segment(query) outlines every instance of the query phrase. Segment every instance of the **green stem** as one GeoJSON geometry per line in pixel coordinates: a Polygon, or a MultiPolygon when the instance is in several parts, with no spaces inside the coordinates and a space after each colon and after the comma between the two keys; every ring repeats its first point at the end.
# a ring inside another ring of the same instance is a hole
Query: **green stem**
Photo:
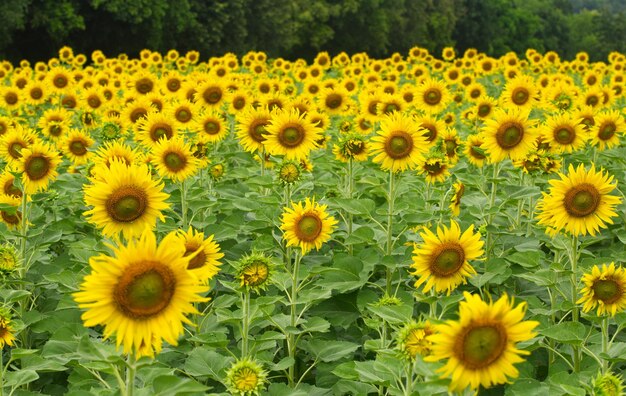
{"type": "MultiPolygon", "coordinates": [[[[434,319],[435,317],[436,319],[437,311],[437,299],[435,298],[430,304],[430,308],[429,317],[434,319]]],[[[431,297],[436,297],[436,294],[433,287],[430,292],[431,297]]]]}
{"type": "MultiPolygon", "coordinates": [[[[523,210],[524,206],[525,200],[523,197],[522,199],[520,199],[518,203],[517,214],[515,223],[515,227],[519,229],[521,225],[521,214],[523,210]]],[[[525,174],[521,169],[520,171],[521,175],[520,180],[520,187],[523,188],[525,184],[525,174]]]]}
{"type": "MultiPolygon", "coordinates": [[[[348,185],[347,194],[347,198],[351,200],[353,195],[354,188],[353,171],[353,159],[349,158],[348,162],[347,173],[347,187],[348,185]]],[[[347,220],[347,235],[349,238],[352,233],[353,223],[352,225],[353,218],[351,213],[348,213],[347,220]]],[[[352,256],[353,250],[351,243],[348,247],[348,253],[352,256]]]]}
{"type": "MultiPolygon", "coordinates": [[[[387,257],[392,255],[392,237],[393,217],[395,194],[395,175],[392,169],[389,172],[388,213],[387,211],[386,253],[387,257]]],[[[386,295],[391,296],[393,270],[386,266],[386,295]]]]}
{"type": "Polygon", "coordinates": [[[127,365],[126,382],[126,396],[133,396],[134,391],[134,387],[136,372],[136,360],[133,353],[128,355],[127,365]]]}
{"type": "Polygon", "coordinates": [[[249,319],[250,312],[250,292],[246,289],[242,294],[242,330],[242,359],[248,356],[248,341],[250,318],[249,319]]]}
{"type": "MultiPolygon", "coordinates": [[[[602,353],[607,355],[609,346],[608,321],[608,316],[605,316],[602,320],[601,326],[602,332],[602,353]]],[[[608,361],[606,358],[602,358],[602,373],[605,374],[608,372],[608,361]]]]}
{"type": "Polygon", "coordinates": [[[404,395],[409,396],[413,395],[412,391],[413,385],[413,372],[414,362],[412,361],[406,365],[406,386],[404,391],[404,395]]]}
{"type": "MultiPolygon", "coordinates": [[[[571,280],[571,284],[572,300],[571,299],[572,307],[572,322],[579,322],[579,308],[576,302],[577,290],[577,281],[578,245],[578,236],[572,236],[571,245],[570,259],[572,268],[571,280]]],[[[580,363],[581,359],[580,352],[580,348],[577,346],[573,346],[573,350],[574,356],[573,355],[574,370],[577,374],[580,370],[580,363]]]]}
{"type": "MultiPolygon", "coordinates": [[[[555,294],[551,291],[549,287],[547,289],[549,295],[550,301],[551,315],[550,320],[551,318],[551,324],[554,325],[556,324],[556,298],[555,294]]],[[[554,364],[556,358],[555,357],[553,350],[556,346],[555,344],[555,340],[549,337],[549,344],[552,349],[548,349],[549,358],[549,362],[548,360],[549,365],[554,364]]]]}
{"type": "Polygon", "coordinates": [[[491,186],[490,199],[488,209],[490,212],[487,217],[487,224],[486,249],[486,253],[487,257],[490,257],[493,249],[492,245],[492,241],[493,237],[491,232],[489,231],[489,227],[493,220],[493,209],[495,205],[496,194],[497,188],[497,179],[500,169],[500,163],[495,163],[493,168],[493,172],[491,186]]]}
{"type": "Polygon", "coordinates": [[[260,151],[259,155],[260,153],[261,176],[264,176],[265,174],[265,148],[263,147],[260,151]]]}
{"type": "MultiPolygon", "coordinates": [[[[290,326],[293,330],[297,325],[297,294],[299,286],[299,271],[301,256],[296,250],[295,255],[294,265],[292,273],[292,282],[290,304],[290,326]]],[[[288,371],[289,377],[288,379],[290,387],[295,387],[295,382],[296,374],[295,369],[296,361],[295,363],[296,349],[296,337],[293,331],[288,336],[288,351],[289,357],[293,359],[293,362],[288,371]]]]}
{"type": "Polygon", "coordinates": [[[180,185],[181,196],[181,200],[182,222],[182,228],[186,231],[188,226],[187,223],[187,187],[186,182],[187,181],[183,180],[180,185]]]}
{"type": "MultiPolygon", "coordinates": [[[[28,221],[27,200],[28,196],[25,192],[22,196],[21,207],[20,244],[19,258],[23,262],[19,269],[19,276],[22,281],[27,274],[30,264],[30,258],[26,258],[27,239],[28,231],[28,221]]],[[[20,338],[22,342],[22,348],[30,349],[29,332],[30,328],[26,327],[20,332],[20,338]]],[[[28,296],[26,296],[19,300],[20,318],[24,317],[27,310],[28,296]]],[[[25,286],[25,282],[19,282],[19,289],[24,290],[25,286]]]]}
{"type": "Polygon", "coordinates": [[[4,396],[4,383],[3,379],[4,375],[3,376],[4,372],[3,353],[3,351],[4,350],[0,349],[0,396],[4,396]]]}

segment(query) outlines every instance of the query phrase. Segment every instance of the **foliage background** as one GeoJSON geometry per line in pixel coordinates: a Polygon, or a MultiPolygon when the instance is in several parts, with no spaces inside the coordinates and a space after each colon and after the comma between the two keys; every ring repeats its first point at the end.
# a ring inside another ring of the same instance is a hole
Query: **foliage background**
{"type": "Polygon", "coordinates": [[[199,50],[203,59],[230,51],[240,55],[250,50],[263,50],[271,57],[312,59],[318,51],[327,50],[333,55],[341,51],[351,53],[365,51],[373,57],[386,57],[395,51],[405,53],[416,44],[438,54],[444,46],[454,46],[461,51],[472,47],[496,57],[510,51],[521,53],[530,47],[540,51],[556,50],[564,59],[571,59],[579,50],[588,52],[592,61],[605,60],[608,53],[614,51],[626,52],[626,2],[618,0],[209,0],[13,0],[0,3],[0,56],[15,62],[24,59],[39,61],[55,56],[62,45],[70,45],[75,51],[89,54],[98,48],[111,57],[121,52],[133,55],[145,47],[163,52],[174,47],[180,51],[199,50]]]}

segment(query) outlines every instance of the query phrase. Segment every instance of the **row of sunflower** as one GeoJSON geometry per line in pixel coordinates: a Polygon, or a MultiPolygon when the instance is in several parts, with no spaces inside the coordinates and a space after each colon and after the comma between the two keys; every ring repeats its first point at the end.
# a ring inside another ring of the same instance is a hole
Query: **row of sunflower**
{"type": "MultiPolygon", "coordinates": [[[[496,59],[469,49],[460,57],[449,47],[439,59],[420,47],[380,60],[360,54],[318,54],[313,63],[268,58],[263,52],[217,57],[201,63],[198,52],[161,54],[144,49],[137,59],[94,52],[90,60],[66,46],[48,63],[0,63],[0,157],[2,162],[0,208],[5,246],[1,249],[4,302],[0,312],[0,341],[49,359],[59,337],[70,335],[94,347],[112,337],[126,359],[117,361],[114,347],[103,360],[79,359],[83,372],[72,368],[70,355],[57,356],[58,370],[97,379],[97,386],[131,394],[137,389],[151,389],[151,368],[169,366],[168,381],[202,393],[207,385],[236,394],[279,394],[293,388],[308,392],[418,394],[493,388],[523,376],[509,391],[570,392],[572,383],[587,386],[590,392],[622,391],[621,379],[613,375],[625,362],[613,352],[623,343],[621,312],[626,309],[626,274],[618,264],[594,260],[605,251],[623,253],[610,261],[624,261],[617,181],[624,177],[620,138],[626,130],[622,111],[625,55],[611,52],[607,63],[590,63],[585,53],[565,62],[554,52],[527,51],[524,60],[512,53],[496,59]],[[70,307],[93,332],[59,323],[65,331],[50,330],[54,309],[70,307]],[[106,365],[105,376],[94,370],[94,361],[106,365]],[[195,380],[178,378],[172,369],[182,370],[195,380]],[[571,375],[553,375],[567,369],[571,375]]],[[[8,374],[7,387],[49,389],[31,359],[7,350],[0,372],[8,374]],[[37,376],[19,377],[20,370],[32,370],[37,376]]],[[[94,382],[69,381],[65,389],[84,390],[94,382]]]]}

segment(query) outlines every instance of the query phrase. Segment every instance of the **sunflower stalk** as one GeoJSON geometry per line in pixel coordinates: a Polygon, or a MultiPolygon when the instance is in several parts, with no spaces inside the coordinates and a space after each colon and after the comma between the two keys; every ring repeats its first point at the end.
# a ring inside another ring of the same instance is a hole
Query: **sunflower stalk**
{"type": "MultiPolygon", "coordinates": [[[[23,192],[21,203],[21,211],[20,242],[19,258],[23,261],[18,271],[20,280],[23,280],[26,275],[31,260],[26,258],[26,253],[28,229],[27,194],[23,192]]],[[[30,348],[29,332],[30,328],[26,327],[21,331],[20,336],[22,343],[22,347],[26,349],[30,348]]],[[[23,318],[28,309],[27,307],[29,296],[27,295],[19,300],[20,318],[23,318]]],[[[19,282],[19,287],[22,291],[26,284],[25,282],[19,282]]]]}
{"type": "MultiPolygon", "coordinates": [[[[392,169],[389,172],[389,179],[388,206],[387,219],[386,242],[386,256],[392,256],[392,240],[393,236],[392,232],[393,224],[393,217],[395,194],[395,174],[392,169]]],[[[392,289],[392,284],[393,270],[386,266],[386,295],[390,296],[392,289]]]]}
{"type": "Polygon", "coordinates": [[[242,295],[242,345],[241,358],[243,359],[247,357],[249,352],[248,343],[249,345],[249,333],[250,317],[249,319],[250,311],[250,291],[246,288],[242,295]]]}
{"type": "Polygon", "coordinates": [[[135,379],[137,366],[136,363],[136,359],[133,353],[128,355],[127,361],[126,382],[126,389],[125,396],[133,396],[135,385],[135,379]]]}
{"type": "Polygon", "coordinates": [[[493,249],[492,242],[493,244],[493,236],[490,227],[494,218],[493,212],[492,211],[495,205],[496,194],[497,188],[497,179],[499,174],[500,168],[500,163],[495,163],[493,168],[493,172],[491,186],[490,199],[488,209],[490,213],[488,214],[486,223],[487,227],[486,236],[486,254],[487,258],[491,257],[493,249]]]}
{"type": "MultiPolygon", "coordinates": [[[[298,318],[297,311],[297,294],[299,286],[299,281],[298,277],[300,264],[302,255],[296,251],[295,254],[294,264],[292,272],[292,283],[290,301],[290,325],[292,329],[296,327],[298,318]]],[[[289,386],[293,388],[296,386],[295,380],[296,376],[295,366],[296,364],[295,359],[297,338],[291,331],[288,335],[287,343],[289,356],[293,361],[288,370],[288,376],[289,386]]]]}
{"type": "MultiPolygon", "coordinates": [[[[348,160],[347,175],[347,197],[350,201],[352,198],[354,189],[353,170],[353,159],[351,156],[348,160]]],[[[351,213],[347,213],[347,237],[350,237],[352,233],[353,223],[353,217],[351,213]]],[[[353,248],[351,244],[347,246],[348,253],[351,255],[353,254],[353,248]]]]}
{"type": "Polygon", "coordinates": [[[185,180],[183,180],[180,185],[181,197],[181,209],[182,213],[181,214],[182,228],[186,230],[188,228],[187,221],[187,184],[185,180]]]}
{"type": "MultiPolygon", "coordinates": [[[[608,315],[605,315],[602,320],[601,324],[602,338],[602,354],[605,355],[608,353],[609,345],[609,333],[608,329],[609,323],[609,319],[608,315]]],[[[602,373],[607,375],[609,369],[608,360],[604,357],[602,357],[602,373]]]]}
{"type": "MultiPolygon", "coordinates": [[[[578,235],[573,235],[571,240],[570,259],[572,270],[571,276],[572,320],[574,322],[579,322],[579,308],[576,303],[577,289],[577,282],[578,246],[578,235]]],[[[574,372],[578,373],[580,371],[581,353],[579,347],[574,345],[573,348],[573,354],[574,372]]]]}

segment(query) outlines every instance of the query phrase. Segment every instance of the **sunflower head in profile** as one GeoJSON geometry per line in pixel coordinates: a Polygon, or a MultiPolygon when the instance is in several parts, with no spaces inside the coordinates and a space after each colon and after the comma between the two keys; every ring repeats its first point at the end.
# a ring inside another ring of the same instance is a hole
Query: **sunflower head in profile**
{"type": "Polygon", "coordinates": [[[187,267],[204,285],[219,272],[221,263],[219,260],[225,255],[220,252],[220,247],[213,239],[213,235],[209,235],[206,239],[203,233],[190,227],[186,232],[179,229],[177,234],[181,243],[185,248],[184,257],[191,256],[187,267]]]}
{"type": "Polygon", "coordinates": [[[285,159],[301,160],[307,157],[312,149],[317,147],[316,141],[320,138],[322,131],[319,127],[315,126],[308,118],[301,114],[295,108],[288,111],[273,111],[270,121],[266,128],[267,134],[266,139],[263,143],[268,153],[272,155],[283,155],[285,159]]]}
{"type": "Polygon", "coordinates": [[[508,158],[516,160],[524,156],[532,147],[535,141],[536,131],[532,127],[533,123],[528,118],[529,112],[521,108],[510,108],[506,109],[495,109],[493,117],[485,121],[485,125],[481,131],[483,140],[482,146],[488,154],[491,162],[496,163],[508,158]]]}
{"type": "Polygon", "coordinates": [[[436,234],[425,228],[420,234],[423,240],[421,244],[416,245],[413,252],[412,275],[418,277],[415,288],[425,285],[423,291],[427,292],[434,288],[437,293],[446,291],[448,295],[459,285],[466,283],[466,278],[476,273],[468,261],[480,258],[484,253],[483,248],[484,242],[480,240],[481,234],[474,231],[473,224],[461,234],[461,229],[456,221],[451,221],[450,227],[437,227],[436,234]]]}
{"type": "Polygon", "coordinates": [[[267,382],[267,373],[257,361],[250,358],[246,358],[235,361],[226,372],[226,384],[230,393],[236,396],[258,396],[265,387],[267,382]]]}
{"type": "Polygon", "coordinates": [[[423,158],[424,154],[427,150],[428,146],[425,135],[425,130],[412,117],[399,113],[393,113],[390,115],[383,117],[378,134],[372,138],[372,154],[374,155],[373,162],[381,164],[381,169],[395,172],[404,171],[408,169],[415,169],[423,158]]]}
{"type": "Polygon", "coordinates": [[[462,391],[469,387],[474,390],[508,382],[508,378],[516,378],[520,374],[513,364],[523,362],[522,356],[530,353],[517,348],[517,343],[526,341],[534,337],[534,329],[539,323],[535,321],[523,321],[527,303],[521,303],[514,307],[514,301],[505,294],[495,302],[484,302],[480,296],[464,292],[465,301],[459,303],[459,320],[450,320],[435,326],[435,334],[428,338],[432,342],[431,355],[426,357],[425,361],[437,361],[446,359],[445,365],[438,370],[443,377],[451,377],[450,391],[462,391]]]}
{"type": "Polygon", "coordinates": [[[194,155],[190,144],[185,142],[182,138],[178,137],[167,140],[162,139],[152,148],[152,160],[157,170],[162,177],[166,177],[176,182],[183,181],[194,175],[198,171],[199,161],[194,155]]]}
{"type": "Polygon", "coordinates": [[[564,230],[574,236],[585,235],[589,234],[594,235],[599,232],[600,228],[606,228],[608,224],[613,224],[611,218],[616,216],[615,207],[621,203],[621,198],[610,194],[616,187],[616,183],[613,183],[613,177],[602,171],[596,171],[594,165],[588,170],[581,164],[576,168],[570,163],[567,175],[559,173],[560,179],[556,180],[550,180],[550,189],[548,193],[544,193],[537,206],[538,212],[537,217],[538,223],[558,232],[564,230]]]}
{"type": "Polygon", "coordinates": [[[626,271],[620,266],[616,267],[612,261],[608,266],[604,263],[601,268],[595,264],[589,273],[583,274],[582,281],[584,286],[581,292],[583,296],[577,301],[577,304],[583,304],[583,312],[589,312],[597,307],[597,314],[602,315],[609,314],[614,317],[617,312],[622,312],[626,310],[626,271]]]}
{"type": "Polygon", "coordinates": [[[58,176],[57,168],[61,161],[61,157],[59,153],[48,144],[41,142],[35,142],[34,144],[21,150],[21,157],[18,169],[22,174],[22,183],[24,186],[24,192],[28,194],[33,194],[47,189],[50,182],[58,176]]]}
{"type": "Polygon", "coordinates": [[[263,143],[266,139],[268,134],[267,127],[271,118],[269,111],[264,108],[257,108],[249,107],[244,113],[237,117],[236,136],[244,150],[250,152],[261,151],[264,147],[263,143]]]}
{"type": "Polygon", "coordinates": [[[4,347],[4,345],[13,346],[15,339],[13,326],[10,309],[3,307],[0,310],[0,352],[4,347]]]}
{"type": "Polygon", "coordinates": [[[236,280],[239,280],[241,287],[258,293],[261,290],[265,290],[272,281],[272,275],[274,271],[274,265],[270,257],[258,252],[252,252],[252,253],[241,258],[237,264],[236,280]]]}
{"type": "Polygon", "coordinates": [[[307,254],[312,248],[319,250],[324,242],[328,241],[337,223],[334,217],[329,215],[326,211],[327,206],[318,204],[313,200],[306,198],[304,202],[293,203],[291,207],[285,208],[282,218],[281,229],[285,232],[283,237],[287,242],[287,246],[297,246],[301,248],[303,255],[307,254]]]}
{"type": "Polygon", "coordinates": [[[414,360],[418,354],[424,357],[429,355],[431,351],[431,343],[428,337],[434,333],[434,329],[429,321],[421,321],[419,322],[412,320],[400,329],[396,338],[396,342],[397,348],[403,356],[410,360],[414,360]]]}
{"type": "Polygon", "coordinates": [[[444,155],[435,151],[429,154],[419,166],[417,170],[419,174],[423,175],[428,184],[432,184],[444,182],[450,175],[450,163],[444,155]]]}
{"type": "Polygon", "coordinates": [[[461,200],[465,192],[465,185],[459,181],[456,181],[453,185],[453,190],[454,192],[451,198],[449,207],[453,215],[458,217],[460,214],[461,200]]]}
{"type": "Polygon", "coordinates": [[[183,323],[191,323],[185,316],[191,313],[199,313],[192,304],[208,300],[200,295],[209,289],[199,284],[199,280],[188,270],[190,258],[184,256],[185,250],[174,233],[167,235],[158,245],[153,231],[145,229],[138,239],[129,241],[127,245],[111,246],[113,255],[101,255],[90,258],[91,273],[85,277],[79,291],[72,295],[80,308],[86,309],[82,316],[85,327],[104,325],[104,337],[108,338],[115,335],[117,346],[123,345],[123,353],[133,354],[138,358],[142,356],[153,356],[161,350],[163,340],[172,345],[177,345],[177,339],[184,332],[183,323]]]}
{"type": "Polygon", "coordinates": [[[137,165],[129,165],[116,159],[111,161],[109,167],[99,167],[98,178],[91,180],[91,184],[84,187],[84,199],[87,206],[94,207],[84,213],[88,217],[88,221],[95,224],[106,237],[117,237],[121,232],[127,240],[137,237],[146,229],[154,229],[157,218],[165,220],[162,211],[168,208],[169,204],[164,201],[170,196],[163,192],[163,183],[153,180],[147,166],[143,164],[137,165]]]}

